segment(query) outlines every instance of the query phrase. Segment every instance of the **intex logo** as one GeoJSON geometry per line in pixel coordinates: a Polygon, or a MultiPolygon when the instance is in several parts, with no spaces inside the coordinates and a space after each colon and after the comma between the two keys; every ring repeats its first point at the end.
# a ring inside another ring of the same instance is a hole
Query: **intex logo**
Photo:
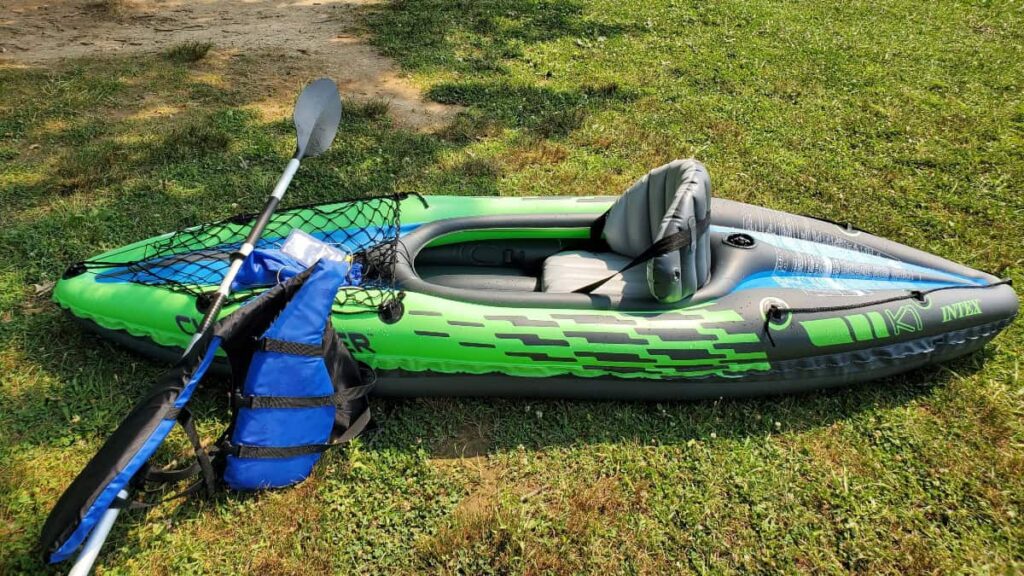
{"type": "Polygon", "coordinates": [[[982,312],[979,299],[974,299],[954,303],[947,305],[941,307],[943,323],[981,314],[982,312]]]}

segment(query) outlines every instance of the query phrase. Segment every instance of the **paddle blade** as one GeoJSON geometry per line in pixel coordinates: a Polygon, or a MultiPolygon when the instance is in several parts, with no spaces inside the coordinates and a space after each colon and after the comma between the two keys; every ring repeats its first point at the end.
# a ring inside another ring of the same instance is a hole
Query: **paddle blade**
{"type": "Polygon", "coordinates": [[[336,134],[342,113],[341,99],[337,86],[331,79],[321,78],[308,85],[299,96],[294,111],[293,118],[297,135],[296,158],[315,157],[329,148],[336,134]]]}

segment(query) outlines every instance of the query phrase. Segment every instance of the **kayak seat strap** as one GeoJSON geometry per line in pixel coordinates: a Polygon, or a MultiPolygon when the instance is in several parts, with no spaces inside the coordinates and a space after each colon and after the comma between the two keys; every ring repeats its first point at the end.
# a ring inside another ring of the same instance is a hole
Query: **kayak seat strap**
{"type": "MultiPolygon", "coordinates": [[[[629,270],[654,258],[678,251],[683,248],[691,245],[693,237],[691,229],[685,228],[662,238],[652,244],[647,249],[624,266],[612,274],[602,279],[577,289],[572,292],[583,294],[590,294],[614,278],[629,270]]],[[[705,234],[709,227],[710,219],[709,217],[697,223],[696,229],[699,234],[705,234]]]]}

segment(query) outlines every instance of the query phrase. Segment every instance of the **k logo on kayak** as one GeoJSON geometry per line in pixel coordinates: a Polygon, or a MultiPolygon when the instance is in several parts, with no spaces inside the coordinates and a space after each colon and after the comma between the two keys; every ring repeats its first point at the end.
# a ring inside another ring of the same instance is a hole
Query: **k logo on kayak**
{"type": "Polygon", "coordinates": [[[800,322],[812,344],[817,347],[825,347],[851,344],[858,342],[887,339],[891,337],[923,331],[923,322],[917,307],[911,303],[894,309],[888,309],[844,316],[804,321],[800,322]]]}
{"type": "Polygon", "coordinates": [[[920,332],[923,328],[923,323],[920,315],[913,304],[906,304],[894,311],[890,309],[885,310],[886,315],[893,330],[893,335],[897,336],[904,333],[920,332]]]}

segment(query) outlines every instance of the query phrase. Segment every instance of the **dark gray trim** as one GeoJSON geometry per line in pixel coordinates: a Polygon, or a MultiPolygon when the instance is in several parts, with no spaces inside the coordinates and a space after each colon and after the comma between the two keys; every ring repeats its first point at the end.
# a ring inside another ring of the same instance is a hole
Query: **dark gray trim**
{"type": "Polygon", "coordinates": [[[581,331],[563,331],[564,336],[571,338],[584,338],[588,343],[601,344],[629,344],[646,345],[650,343],[645,339],[633,338],[628,333],[620,332],[603,332],[581,331]]]}
{"type": "Polygon", "coordinates": [[[547,320],[536,320],[523,316],[491,315],[485,315],[484,319],[491,321],[506,321],[517,327],[557,327],[560,325],[556,322],[547,320]]]}
{"type": "Polygon", "coordinates": [[[636,321],[615,317],[598,315],[578,314],[562,314],[552,313],[551,317],[557,319],[571,320],[578,324],[585,325],[636,325],[636,321]]]}
{"type": "Polygon", "coordinates": [[[496,348],[496,345],[488,343],[468,342],[459,342],[460,346],[472,348],[486,348],[491,349],[496,348]]]}
{"type": "Polygon", "coordinates": [[[443,338],[451,337],[449,333],[433,331],[419,330],[414,330],[414,334],[419,336],[434,337],[445,337],[443,338]]]}
{"type": "Polygon", "coordinates": [[[581,358],[591,358],[603,362],[625,362],[648,363],[656,363],[655,359],[644,358],[637,354],[632,353],[614,352],[577,351],[575,355],[581,358]]]}
{"type": "Polygon", "coordinates": [[[567,341],[559,339],[547,339],[531,334],[509,333],[495,333],[493,336],[500,339],[519,339],[524,345],[531,346],[552,346],[567,347],[570,345],[567,341]]]}
{"type": "Polygon", "coordinates": [[[506,352],[505,355],[511,357],[527,358],[534,361],[545,362],[563,362],[574,363],[578,361],[575,358],[569,357],[556,357],[543,353],[521,352],[506,352]]]}

